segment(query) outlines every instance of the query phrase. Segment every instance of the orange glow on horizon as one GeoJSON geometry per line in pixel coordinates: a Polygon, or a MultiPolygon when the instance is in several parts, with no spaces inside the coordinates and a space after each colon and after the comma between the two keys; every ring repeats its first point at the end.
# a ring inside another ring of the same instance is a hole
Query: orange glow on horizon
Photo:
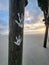
{"type": "Polygon", "coordinates": [[[45,33],[45,28],[46,27],[34,30],[24,30],[24,34],[41,34],[45,33]]]}
{"type": "Polygon", "coordinates": [[[45,28],[41,28],[39,31],[40,33],[44,33],[45,32],[45,28]]]}

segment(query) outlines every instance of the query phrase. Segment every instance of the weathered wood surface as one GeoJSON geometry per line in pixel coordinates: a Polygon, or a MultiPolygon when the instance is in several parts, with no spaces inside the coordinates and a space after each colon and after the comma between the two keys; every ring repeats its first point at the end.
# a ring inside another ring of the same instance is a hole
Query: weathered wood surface
{"type": "Polygon", "coordinates": [[[48,12],[44,13],[45,19],[45,23],[46,29],[45,34],[44,43],[43,47],[46,48],[47,46],[47,42],[48,34],[49,22],[49,1],[47,0],[48,4],[47,7],[47,11],[48,12]]]}
{"type": "Polygon", "coordinates": [[[47,43],[48,33],[48,26],[46,26],[45,36],[44,40],[44,44],[43,47],[46,48],[47,47],[47,43]]]}
{"type": "Polygon", "coordinates": [[[8,61],[8,65],[22,65],[22,60],[23,46],[23,28],[24,14],[24,0],[9,0],[9,4],[10,2],[9,7],[9,11],[10,9],[9,14],[9,54],[8,59],[9,57],[8,61]]]}
{"type": "Polygon", "coordinates": [[[38,0],[38,6],[40,7],[44,14],[44,20],[42,21],[45,21],[46,30],[45,33],[44,43],[43,47],[47,48],[46,47],[47,43],[48,32],[49,22],[49,0],[38,0]]]}

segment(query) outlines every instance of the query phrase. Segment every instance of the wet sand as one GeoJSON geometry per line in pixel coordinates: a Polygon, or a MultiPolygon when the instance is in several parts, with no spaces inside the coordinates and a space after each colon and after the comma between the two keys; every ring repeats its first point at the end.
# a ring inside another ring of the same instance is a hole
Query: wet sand
{"type": "Polygon", "coordinates": [[[24,45],[23,52],[23,65],[49,65],[49,42],[47,42],[47,48],[45,48],[47,49],[43,48],[44,34],[37,34],[33,35],[25,35],[24,38],[24,43],[23,47],[24,45]]]}
{"type": "MultiPolygon", "coordinates": [[[[24,39],[23,48],[23,63],[22,61],[23,65],[49,65],[49,42],[47,42],[47,48],[46,49],[44,48],[43,47],[44,35],[42,34],[37,34],[33,35],[34,34],[30,35],[24,35],[24,39]]],[[[8,36],[4,36],[0,35],[0,65],[8,65],[8,36]]]]}

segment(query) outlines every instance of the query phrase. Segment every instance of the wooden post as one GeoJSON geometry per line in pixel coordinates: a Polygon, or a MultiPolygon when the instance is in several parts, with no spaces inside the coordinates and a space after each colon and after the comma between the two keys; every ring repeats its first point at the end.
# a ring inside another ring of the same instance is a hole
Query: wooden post
{"type": "Polygon", "coordinates": [[[47,13],[46,15],[44,11],[45,21],[46,29],[45,34],[44,43],[43,47],[46,48],[47,43],[48,33],[49,21],[49,0],[48,3],[47,13]]]}
{"type": "Polygon", "coordinates": [[[47,43],[48,31],[48,26],[46,26],[45,36],[44,40],[44,44],[43,47],[46,48],[47,43]]]}
{"type": "Polygon", "coordinates": [[[48,18],[49,16],[49,0],[48,2],[48,18]]]}
{"type": "Polygon", "coordinates": [[[24,23],[23,25],[24,17],[24,0],[9,0],[9,11],[10,9],[9,14],[9,54],[8,61],[8,65],[22,65],[22,60],[23,46],[23,27],[24,23]]]}

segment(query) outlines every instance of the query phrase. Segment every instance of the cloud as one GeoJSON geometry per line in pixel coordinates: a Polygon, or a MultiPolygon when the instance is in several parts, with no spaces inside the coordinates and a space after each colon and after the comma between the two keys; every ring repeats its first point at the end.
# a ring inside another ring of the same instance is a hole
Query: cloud
{"type": "Polygon", "coordinates": [[[39,23],[31,24],[24,24],[24,33],[27,34],[27,33],[30,34],[28,33],[32,34],[43,33],[44,33],[45,29],[45,27],[44,23],[38,22],[39,23]]]}
{"type": "Polygon", "coordinates": [[[42,21],[44,17],[43,12],[40,12],[40,14],[36,14],[39,12],[37,10],[36,13],[32,11],[32,12],[28,10],[25,10],[25,15],[24,22],[25,24],[28,23],[26,24],[35,23],[39,20],[40,20],[40,23],[42,21]]]}
{"type": "Polygon", "coordinates": [[[25,13],[24,24],[29,24],[37,22],[36,21],[34,13],[32,14],[30,14],[29,10],[25,10],[25,13]]]}
{"type": "Polygon", "coordinates": [[[9,0],[0,0],[0,34],[8,34],[8,30],[9,18],[9,0]]]}
{"type": "Polygon", "coordinates": [[[25,14],[24,27],[24,33],[28,34],[26,33],[33,33],[31,34],[38,33],[44,33],[45,27],[43,20],[44,16],[43,17],[43,12],[42,12],[38,15],[30,14],[30,12],[26,10],[25,14]]]}
{"type": "Polygon", "coordinates": [[[25,28],[24,30],[24,34],[41,34],[45,33],[45,27],[40,27],[42,28],[34,29],[29,29],[25,28]]]}
{"type": "Polygon", "coordinates": [[[6,27],[2,25],[1,26],[0,24],[0,29],[2,29],[6,27]]]}
{"type": "Polygon", "coordinates": [[[24,33],[26,34],[30,33],[34,34],[39,33],[44,33],[45,29],[45,26],[43,21],[44,17],[43,13],[39,7],[38,8],[37,0],[28,0],[29,2],[25,9],[25,13],[24,26],[24,33]]]}
{"type": "Polygon", "coordinates": [[[2,35],[8,35],[9,34],[9,30],[1,30],[0,33],[2,35]]]}
{"type": "Polygon", "coordinates": [[[8,24],[9,26],[9,0],[0,0],[0,34],[5,35],[6,33],[7,35],[9,31],[8,28],[9,30],[8,24]]]}
{"type": "Polygon", "coordinates": [[[35,23],[33,24],[34,23],[30,24],[24,24],[24,28],[31,29],[35,30],[41,28],[41,27],[45,27],[44,23],[40,22],[35,23]]]}
{"type": "Polygon", "coordinates": [[[7,26],[3,25],[0,24],[0,34],[5,35],[3,34],[7,35],[9,31],[7,26]]]}

